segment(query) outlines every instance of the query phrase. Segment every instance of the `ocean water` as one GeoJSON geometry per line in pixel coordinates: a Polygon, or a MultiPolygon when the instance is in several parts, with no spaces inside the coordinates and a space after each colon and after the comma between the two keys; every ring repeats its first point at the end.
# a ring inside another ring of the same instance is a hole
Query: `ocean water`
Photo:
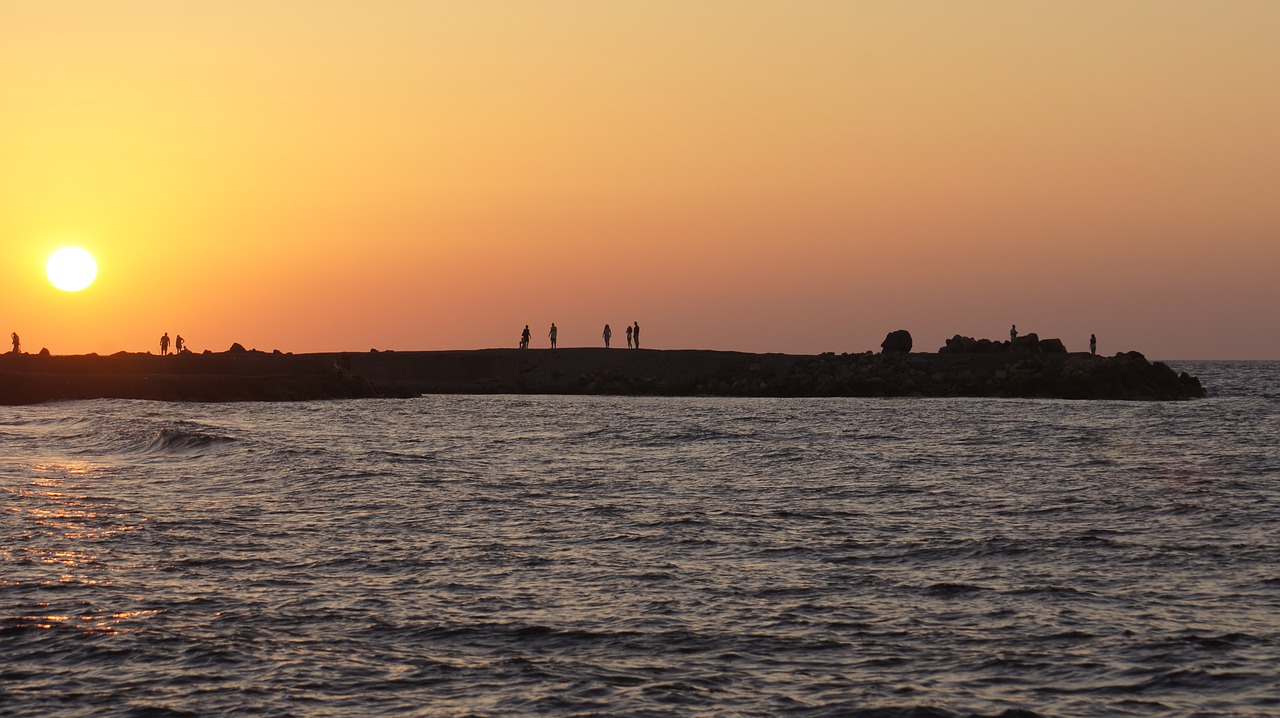
{"type": "Polygon", "coordinates": [[[697,715],[720,716],[1275,716],[1280,712],[1280,363],[1173,362],[1201,378],[1213,396],[1192,402],[1147,403],[974,399],[788,399],[478,396],[269,404],[176,404],[111,400],[0,408],[0,711],[5,716],[697,715]]]}

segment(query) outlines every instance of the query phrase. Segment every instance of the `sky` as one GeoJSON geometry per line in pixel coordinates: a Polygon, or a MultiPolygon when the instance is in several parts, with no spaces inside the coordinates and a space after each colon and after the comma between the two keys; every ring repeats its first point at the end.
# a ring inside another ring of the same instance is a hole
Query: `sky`
{"type": "Polygon", "coordinates": [[[160,333],[181,334],[195,351],[231,346],[298,352],[514,347],[527,323],[539,348],[555,321],[561,347],[599,345],[602,327],[640,322],[646,347],[800,353],[876,351],[888,331],[908,329],[918,350],[933,351],[954,334],[1005,339],[1012,324],[1081,352],[1096,333],[1101,354],[1133,350],[1161,359],[1280,359],[1280,3],[1265,0],[999,1],[718,0],[224,1],[219,2],[0,0],[0,333],[19,332],[25,350],[61,354],[157,351],[160,333]],[[85,247],[99,263],[98,281],[80,293],[57,290],[44,275],[45,258],[63,244],[85,247]]]}

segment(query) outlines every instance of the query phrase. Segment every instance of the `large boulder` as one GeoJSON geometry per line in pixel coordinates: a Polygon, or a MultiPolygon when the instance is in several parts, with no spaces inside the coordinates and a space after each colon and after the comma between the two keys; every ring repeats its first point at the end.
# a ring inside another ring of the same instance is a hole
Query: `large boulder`
{"type": "Polygon", "coordinates": [[[1039,343],[1039,339],[1036,333],[1031,333],[1017,337],[1009,343],[1009,351],[1015,353],[1040,353],[1039,343]]]}
{"type": "Polygon", "coordinates": [[[912,350],[913,342],[910,333],[904,329],[900,329],[889,333],[881,344],[882,352],[887,354],[902,353],[908,353],[912,350]]]}
{"type": "Polygon", "coordinates": [[[238,342],[234,342],[227,351],[233,353],[245,353],[246,351],[245,347],[238,342]]]}
{"type": "Polygon", "coordinates": [[[1054,354],[1063,354],[1068,352],[1063,342],[1057,338],[1041,339],[1038,344],[1039,353],[1054,354]]]}

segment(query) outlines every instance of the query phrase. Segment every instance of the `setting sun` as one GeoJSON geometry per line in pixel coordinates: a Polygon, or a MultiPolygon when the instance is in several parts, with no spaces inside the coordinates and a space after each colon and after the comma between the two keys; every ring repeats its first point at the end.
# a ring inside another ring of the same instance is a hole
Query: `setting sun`
{"type": "Polygon", "coordinates": [[[60,290],[71,292],[83,290],[92,284],[96,277],[97,267],[95,259],[88,251],[78,247],[64,247],[55,251],[49,258],[46,265],[46,273],[51,283],[60,290]]]}

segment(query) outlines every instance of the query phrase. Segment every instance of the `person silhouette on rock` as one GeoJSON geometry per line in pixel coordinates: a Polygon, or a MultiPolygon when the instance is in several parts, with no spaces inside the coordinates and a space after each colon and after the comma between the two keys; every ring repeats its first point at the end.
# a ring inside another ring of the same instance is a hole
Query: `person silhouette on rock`
{"type": "Polygon", "coordinates": [[[184,350],[185,346],[185,341],[181,335],[177,335],[175,341],[175,354],[182,354],[184,350]]]}
{"type": "Polygon", "coordinates": [[[530,330],[528,325],[525,326],[521,335],[519,346],[520,349],[527,349],[529,344],[530,338],[530,330]]]}
{"type": "Polygon", "coordinates": [[[1090,352],[1091,354],[1096,355],[1096,351],[1097,345],[1096,335],[1091,334],[1089,342],[1090,352]]]}
{"type": "Polygon", "coordinates": [[[12,353],[16,354],[20,354],[20,339],[19,335],[15,332],[11,333],[12,347],[12,353]]]}
{"type": "Polygon", "coordinates": [[[640,349],[640,328],[637,321],[634,324],[632,335],[633,334],[634,345],[636,349],[640,349]]]}
{"type": "Polygon", "coordinates": [[[160,351],[162,356],[169,354],[170,339],[166,331],[160,339],[160,351]]]}
{"type": "Polygon", "coordinates": [[[633,348],[633,328],[629,325],[627,325],[625,333],[627,342],[627,348],[629,349],[633,348]]]}
{"type": "Polygon", "coordinates": [[[607,350],[610,346],[610,340],[612,335],[612,331],[609,325],[607,323],[604,327],[602,335],[604,340],[604,345],[607,350]]]}
{"type": "Polygon", "coordinates": [[[550,325],[549,336],[551,349],[556,349],[557,345],[557,335],[558,331],[556,326],[554,322],[550,325]]]}

